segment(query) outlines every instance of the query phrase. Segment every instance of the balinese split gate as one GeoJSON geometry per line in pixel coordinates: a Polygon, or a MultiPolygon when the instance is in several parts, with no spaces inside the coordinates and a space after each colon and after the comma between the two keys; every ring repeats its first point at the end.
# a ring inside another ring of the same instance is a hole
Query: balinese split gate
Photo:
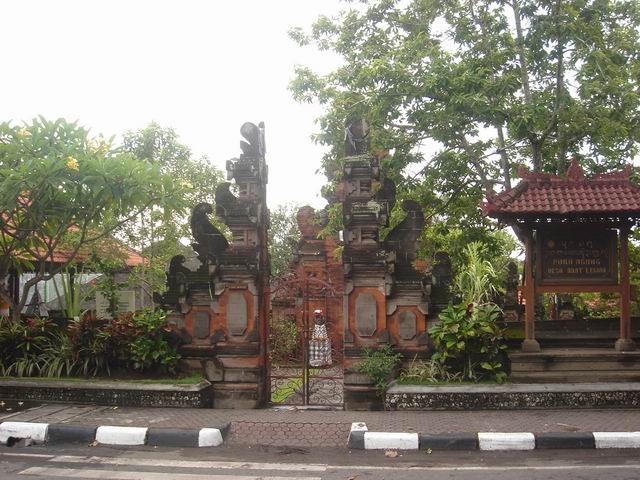
{"type": "Polygon", "coordinates": [[[212,205],[195,205],[191,220],[194,255],[173,257],[168,274],[168,289],[161,302],[182,339],[181,354],[190,368],[201,370],[213,385],[213,406],[217,408],[253,408],[268,404],[284,404],[369,409],[380,403],[371,379],[356,370],[365,350],[390,345],[408,361],[428,355],[428,326],[448,299],[447,287],[452,273],[447,255],[440,252],[431,268],[417,268],[416,244],[425,224],[419,204],[407,199],[402,204],[405,217],[381,239],[395,204],[395,184],[382,176],[378,158],[368,152],[368,125],[360,120],[347,126],[342,180],[328,198],[330,204],[342,204],[343,222],[341,249],[337,238],[318,239],[319,230],[326,224],[326,214],[304,206],[296,215],[302,236],[288,275],[271,280],[267,240],[269,223],[266,202],[267,172],[263,125],[243,124],[240,158],[227,161],[227,178],[236,182],[219,184],[216,194],[216,216],[231,230],[231,243],[211,221],[212,205]]]}

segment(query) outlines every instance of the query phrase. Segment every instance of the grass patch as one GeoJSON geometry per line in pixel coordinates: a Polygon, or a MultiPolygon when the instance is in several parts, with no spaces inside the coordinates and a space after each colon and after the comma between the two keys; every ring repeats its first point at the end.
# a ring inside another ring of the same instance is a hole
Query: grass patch
{"type": "Polygon", "coordinates": [[[124,378],[102,377],[14,377],[8,376],[0,377],[0,380],[37,381],[69,382],[82,383],[122,383],[145,384],[187,385],[194,385],[199,383],[205,378],[199,373],[195,373],[188,376],[172,378],[124,378]]]}
{"type": "MultiPolygon", "coordinates": [[[[287,383],[279,387],[274,391],[271,392],[271,403],[283,403],[291,397],[299,393],[303,396],[302,387],[302,376],[298,376],[296,377],[291,377],[287,383]]],[[[320,369],[314,368],[309,369],[307,381],[320,372],[320,369]]]]}

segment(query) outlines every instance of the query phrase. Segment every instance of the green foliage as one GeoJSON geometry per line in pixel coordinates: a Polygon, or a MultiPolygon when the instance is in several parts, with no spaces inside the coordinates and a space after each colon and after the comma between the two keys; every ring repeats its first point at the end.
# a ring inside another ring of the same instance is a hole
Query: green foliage
{"type": "Polygon", "coordinates": [[[91,291],[83,291],[84,284],[83,283],[83,270],[78,271],[74,268],[68,267],[56,278],[60,280],[62,290],[62,294],[58,287],[58,282],[53,282],[54,289],[59,303],[64,313],[67,318],[80,318],[82,311],[82,302],[93,295],[93,289],[88,289],[91,291]]]}
{"type": "Polygon", "coordinates": [[[396,370],[402,357],[401,353],[395,353],[390,345],[385,345],[376,350],[366,347],[362,350],[363,359],[355,365],[357,371],[368,376],[374,384],[378,395],[382,397],[386,391],[388,384],[396,370]]]}
{"type": "Polygon", "coordinates": [[[89,315],[84,315],[78,319],[74,319],[69,325],[68,334],[73,346],[74,357],[77,362],[77,373],[86,376],[110,375],[111,371],[111,367],[116,365],[116,357],[117,353],[113,335],[108,323],[100,321],[89,315]]]}
{"type": "Polygon", "coordinates": [[[140,213],[157,206],[182,207],[176,196],[178,189],[169,175],[163,174],[157,166],[114,148],[109,140],[90,137],[87,129],[60,119],[52,122],[41,117],[21,127],[6,123],[0,124],[0,210],[3,220],[0,224],[0,278],[5,279],[10,269],[33,271],[36,275],[25,284],[19,302],[14,302],[5,283],[0,283],[0,296],[9,303],[15,321],[30,296],[30,290],[39,282],[50,278],[62,270],[87,248],[106,238],[140,213]],[[65,251],[66,260],[49,269],[54,251],[65,251]]]}
{"type": "Polygon", "coordinates": [[[289,264],[293,259],[294,251],[301,236],[296,219],[296,215],[299,207],[295,204],[280,205],[270,212],[269,245],[269,251],[271,266],[271,275],[274,277],[282,277],[289,269],[289,264]]]}
{"type": "Polygon", "coordinates": [[[618,294],[602,293],[597,293],[582,293],[575,295],[572,299],[578,317],[583,318],[615,318],[620,316],[620,299],[618,294]]]}
{"type": "Polygon", "coordinates": [[[327,223],[321,230],[318,237],[323,239],[334,235],[337,238],[339,232],[344,228],[343,217],[343,204],[339,202],[330,205],[327,209],[327,223]]]}
{"type": "MultiPolygon", "coordinates": [[[[188,216],[192,207],[201,202],[214,203],[216,186],[223,180],[222,172],[205,157],[195,157],[187,146],[179,142],[178,134],[172,128],[164,128],[153,122],[148,127],[135,131],[125,132],[123,140],[123,150],[133,156],[151,164],[163,174],[171,178],[173,183],[179,188],[179,205],[164,204],[148,210],[137,216],[136,221],[126,225],[123,234],[132,246],[143,253],[148,261],[143,265],[134,268],[131,281],[146,289],[148,293],[165,291],[165,269],[172,257],[184,253],[189,250],[179,239],[191,238],[188,216]]],[[[211,220],[221,231],[226,232],[227,228],[212,216],[211,220]]]]}
{"type": "Polygon", "coordinates": [[[491,378],[501,382],[506,378],[502,358],[502,352],[507,348],[503,343],[503,333],[496,321],[501,313],[499,308],[493,304],[475,305],[450,305],[443,310],[439,316],[440,323],[431,328],[430,333],[437,350],[432,359],[442,363],[455,372],[460,372],[463,380],[477,381],[486,378],[491,378]]]}
{"type": "Polygon", "coordinates": [[[452,383],[461,382],[463,378],[462,372],[458,372],[452,373],[442,362],[433,359],[425,360],[418,360],[414,358],[411,363],[406,368],[402,370],[399,379],[399,383],[406,384],[425,384],[452,383]]]}
{"type": "Polygon", "coordinates": [[[341,169],[345,120],[359,116],[367,118],[372,126],[371,150],[392,152],[380,162],[384,173],[397,182],[399,196],[409,195],[423,205],[428,227],[423,242],[422,258],[430,258],[429,249],[442,250],[453,237],[457,251],[449,251],[455,259],[468,241],[488,242],[496,226],[484,218],[477,207],[487,190],[509,188],[519,166],[529,166],[532,170],[564,173],[572,156],[580,159],[588,172],[600,172],[632,162],[640,144],[640,8],[635,0],[570,0],[559,2],[547,0],[483,1],[366,0],[348,3],[342,13],[335,18],[319,17],[308,32],[298,28],[291,31],[291,38],[302,46],[330,51],[343,59],[341,66],[323,75],[297,65],[290,87],[295,100],[323,105],[316,141],[331,148],[323,160],[323,169],[330,182],[341,169]]]}
{"type": "Polygon", "coordinates": [[[274,365],[286,364],[287,361],[298,357],[300,345],[300,333],[297,326],[295,316],[272,317],[270,318],[269,343],[269,360],[274,365]]]}
{"type": "Polygon", "coordinates": [[[463,305],[485,305],[491,302],[495,297],[498,292],[497,279],[497,274],[491,262],[486,259],[484,245],[478,242],[473,242],[463,249],[466,256],[466,261],[464,265],[457,274],[455,280],[455,288],[460,295],[461,299],[463,305]]]}
{"type": "Polygon", "coordinates": [[[449,371],[461,374],[463,380],[477,381],[487,378],[502,382],[507,377],[503,366],[504,333],[497,321],[502,312],[493,302],[498,289],[496,285],[497,275],[493,265],[486,257],[486,250],[480,242],[472,242],[464,250],[467,259],[457,274],[454,284],[462,303],[455,305],[449,304],[439,315],[440,323],[432,327],[430,333],[437,350],[431,359],[447,367],[449,371]]]}
{"type": "Polygon", "coordinates": [[[147,371],[167,371],[175,373],[180,356],[174,347],[169,344],[164,328],[166,321],[166,313],[161,310],[146,310],[135,313],[131,318],[134,335],[129,338],[130,342],[128,348],[130,354],[129,359],[130,365],[134,370],[147,371]]]}
{"type": "Polygon", "coordinates": [[[23,377],[23,376],[64,377],[77,375],[88,376],[110,375],[114,368],[155,373],[168,372],[174,374],[180,357],[175,348],[168,343],[165,329],[165,314],[161,311],[144,310],[135,314],[122,315],[109,322],[98,320],[87,314],[73,320],[65,328],[45,319],[28,318],[17,321],[0,317],[0,375],[23,377]]]}
{"type": "Polygon", "coordinates": [[[25,376],[39,375],[48,377],[68,375],[74,371],[76,364],[68,337],[62,329],[46,319],[36,318],[22,318],[18,322],[5,318],[0,318],[0,374],[4,375],[25,376]]]}

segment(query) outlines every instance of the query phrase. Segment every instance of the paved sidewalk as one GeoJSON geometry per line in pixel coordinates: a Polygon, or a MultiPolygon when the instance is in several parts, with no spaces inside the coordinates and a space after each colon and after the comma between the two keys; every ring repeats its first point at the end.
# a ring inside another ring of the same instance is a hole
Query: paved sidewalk
{"type": "Polygon", "coordinates": [[[261,410],[225,410],[169,408],[132,408],[77,405],[49,404],[1,417],[0,421],[14,421],[37,422],[93,426],[101,425],[176,428],[190,428],[215,427],[230,423],[230,432],[227,443],[239,445],[263,445],[305,447],[324,446],[345,446],[352,422],[365,422],[371,431],[437,433],[472,432],[537,432],[640,431],[640,413],[639,409],[579,410],[466,411],[382,412],[361,412],[265,409],[261,410]]]}

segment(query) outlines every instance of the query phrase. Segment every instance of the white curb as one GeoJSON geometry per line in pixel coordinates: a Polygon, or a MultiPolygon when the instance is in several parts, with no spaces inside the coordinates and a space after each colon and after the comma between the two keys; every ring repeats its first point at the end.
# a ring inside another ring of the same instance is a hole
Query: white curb
{"type": "Polygon", "coordinates": [[[640,448],[640,432],[593,432],[596,448],[640,448]]]}
{"type": "Polygon", "coordinates": [[[30,439],[37,443],[45,443],[47,431],[49,424],[45,423],[19,422],[4,422],[0,424],[0,443],[6,445],[9,439],[9,438],[24,439],[30,439]]]}
{"type": "Polygon", "coordinates": [[[518,432],[508,433],[486,432],[479,432],[478,434],[479,446],[480,450],[535,450],[535,437],[533,433],[518,432]]]}
{"type": "Polygon", "coordinates": [[[214,447],[222,445],[223,441],[222,435],[219,429],[215,428],[203,428],[199,430],[198,447],[214,447]]]}
{"type": "Polygon", "coordinates": [[[417,433],[404,433],[382,432],[366,432],[364,435],[364,449],[389,449],[412,450],[417,450],[419,447],[419,438],[417,433]]]}
{"type": "Polygon", "coordinates": [[[147,432],[148,428],[140,427],[105,426],[101,426],[97,428],[95,439],[99,444],[116,445],[144,445],[146,440],[147,432]]]}

